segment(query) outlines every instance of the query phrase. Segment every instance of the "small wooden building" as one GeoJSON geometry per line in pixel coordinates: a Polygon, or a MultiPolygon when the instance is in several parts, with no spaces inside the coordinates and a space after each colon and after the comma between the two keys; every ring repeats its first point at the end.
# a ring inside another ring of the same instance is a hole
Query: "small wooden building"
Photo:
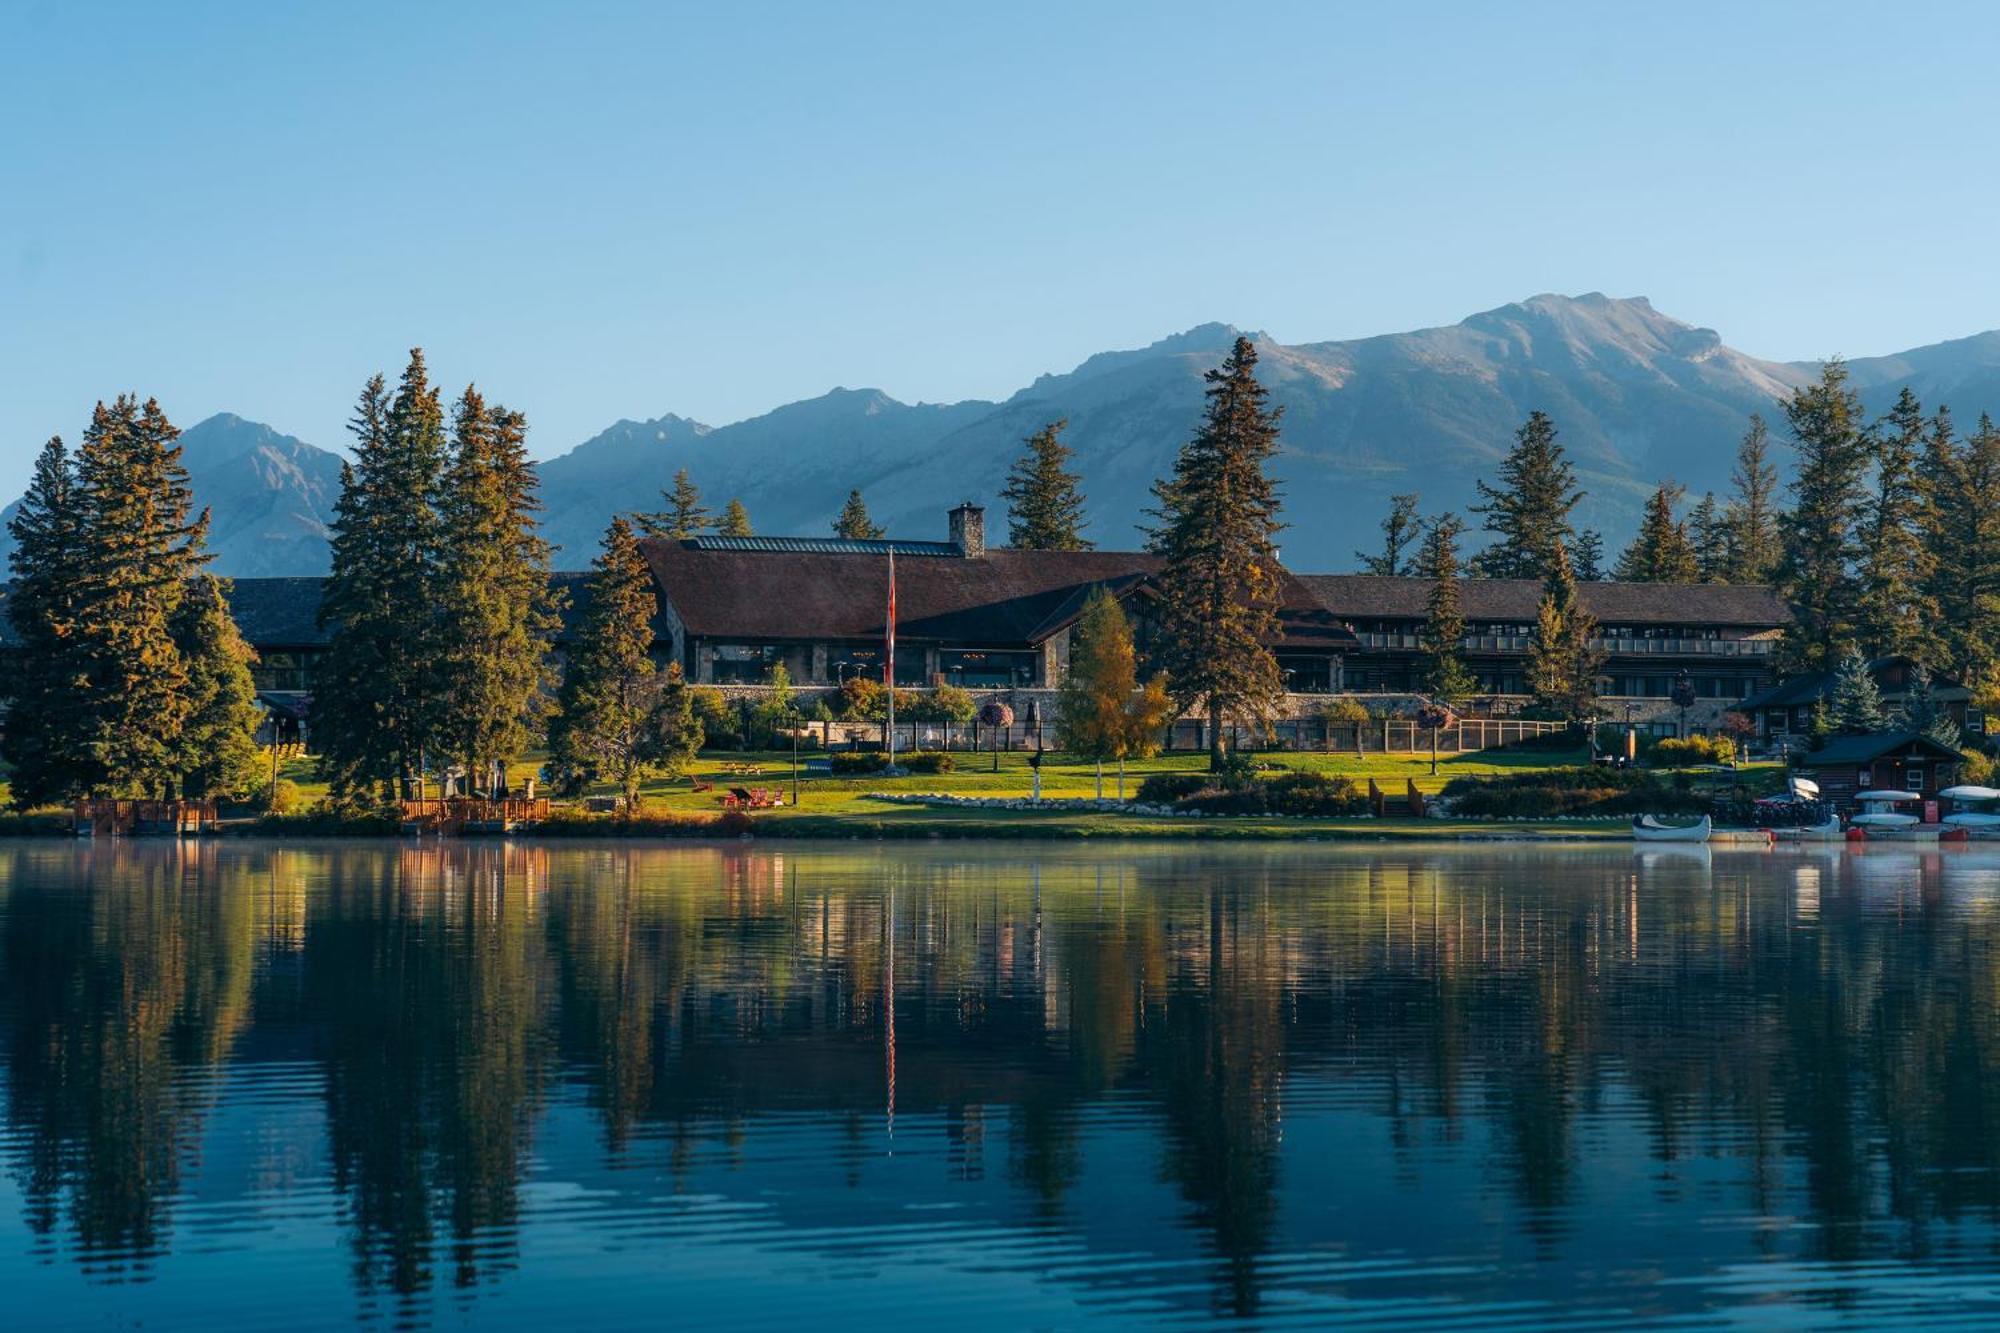
{"type": "Polygon", "coordinates": [[[1905,790],[1933,799],[1939,790],[1954,784],[1963,754],[1919,732],[1905,730],[1840,736],[1799,762],[1820,786],[1823,799],[1842,815],[1854,812],[1856,793],[1866,790],[1905,790]]]}

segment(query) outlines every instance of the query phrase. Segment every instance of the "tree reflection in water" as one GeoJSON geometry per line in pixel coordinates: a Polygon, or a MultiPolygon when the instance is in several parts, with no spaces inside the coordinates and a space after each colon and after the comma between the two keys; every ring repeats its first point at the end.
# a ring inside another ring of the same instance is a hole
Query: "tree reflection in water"
{"type": "Polygon", "coordinates": [[[585,846],[20,846],[0,850],[0,1024],[4,1024],[5,1159],[39,1255],[68,1255],[92,1277],[127,1276],[170,1263],[176,1217],[232,1066],[305,1051],[315,1075],[326,1162],[361,1300],[418,1311],[436,1290],[505,1281],[538,1221],[526,1190],[535,1173],[635,1192],[716,1192],[750,1179],[781,1225],[828,1229],[879,1222],[881,1199],[930,1171],[928,1191],[994,1200],[1000,1220],[1094,1246],[1105,1224],[1085,1196],[1136,1142],[1177,1204],[1120,1222],[1119,1244],[1206,1251],[1212,1308],[1239,1317],[1265,1312],[1274,1266],[1305,1249],[1364,1250],[1394,1217],[1363,1210],[1343,1186],[1374,1164],[1290,1142],[1293,1125],[1374,1125],[1398,1196],[1435,1202],[1436,1178],[1464,1168],[1454,1242],[1499,1263],[1519,1236],[1536,1263],[1560,1265],[1609,1214],[1641,1208],[1686,1219],[1676,1239],[1698,1267],[1789,1254],[1812,1260],[1924,1259],[1974,1221],[1987,1245],[2000,1203],[2000,987],[1995,977],[1998,858],[1985,853],[1636,856],[1623,851],[866,849],[585,846]],[[846,1205],[767,1165],[800,1123],[817,1126],[846,1205]],[[596,1129],[591,1161],[542,1144],[557,1106],[584,1107],[596,1129]],[[1719,1206],[1761,1221],[1725,1243],[1699,1226],[1719,1206]],[[1719,1202],[1705,1164],[1720,1161],[1730,1197],[1719,1202]]]}

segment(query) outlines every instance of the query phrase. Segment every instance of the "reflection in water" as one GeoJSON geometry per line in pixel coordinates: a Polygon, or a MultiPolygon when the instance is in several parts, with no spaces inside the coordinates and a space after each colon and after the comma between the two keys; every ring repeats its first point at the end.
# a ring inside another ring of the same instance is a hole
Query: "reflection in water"
{"type": "Polygon", "coordinates": [[[984,1324],[1224,1317],[1534,1322],[1559,1305],[1608,1324],[1790,1305],[1803,1320],[1994,1314],[1981,1269],[2000,1237],[2000,854],[1469,849],[920,849],[22,844],[0,850],[1,1280],[49,1321],[212,1319],[215,1303],[320,1302],[316,1317],[544,1323],[588,1292],[609,1323],[651,1323],[666,1302],[691,1315],[864,1322],[887,1300],[984,1324]]]}

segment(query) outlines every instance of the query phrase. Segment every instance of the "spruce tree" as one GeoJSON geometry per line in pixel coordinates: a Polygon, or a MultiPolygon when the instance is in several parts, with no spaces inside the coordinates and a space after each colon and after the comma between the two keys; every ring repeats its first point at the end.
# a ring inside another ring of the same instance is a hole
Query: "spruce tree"
{"type": "MultiPolygon", "coordinates": [[[[704,741],[704,726],[696,714],[694,692],[685,679],[680,663],[671,661],[658,676],[658,696],[647,720],[646,737],[639,756],[651,770],[669,777],[679,777],[692,765],[704,741]]],[[[623,788],[629,805],[636,797],[638,787],[628,779],[623,788]]],[[[788,710],[787,725],[798,726],[801,720],[796,708],[788,710]]]]}
{"type": "Polygon", "coordinates": [[[1922,734],[1940,744],[1957,749],[1963,740],[1961,729],[1938,699],[1930,670],[1919,660],[1912,665],[1905,689],[1904,698],[1893,721],[1897,728],[1922,734]]]}
{"type": "Polygon", "coordinates": [[[1465,526],[1455,514],[1446,513],[1429,521],[1413,572],[1430,581],[1426,606],[1426,618],[1419,635],[1423,661],[1424,688],[1436,701],[1455,708],[1476,691],[1477,685],[1462,657],[1462,642],[1467,628],[1460,601],[1458,539],[1465,526]]]}
{"type": "Polygon", "coordinates": [[[1686,526],[1675,517],[1674,504],[1681,492],[1678,487],[1662,481],[1646,503],[1639,531],[1620,559],[1614,576],[1621,581],[1659,583],[1694,583],[1698,576],[1697,556],[1686,526]]]}
{"type": "Polygon", "coordinates": [[[1582,604],[1564,545],[1556,544],[1529,647],[1528,666],[1529,686],[1538,708],[1573,723],[1587,721],[1597,715],[1597,674],[1604,662],[1603,651],[1597,646],[1598,626],[1596,620],[1582,604]]]}
{"type": "Polygon", "coordinates": [[[837,537],[852,540],[870,540],[882,538],[885,534],[885,529],[874,524],[869,515],[859,490],[855,489],[850,492],[842,511],[833,524],[833,531],[837,537]]]}
{"type": "Polygon", "coordinates": [[[1070,635],[1069,661],[1056,700],[1055,734],[1057,746],[1065,753],[1092,760],[1096,767],[1096,797],[1103,798],[1103,764],[1107,758],[1120,764],[1119,798],[1123,799],[1123,764],[1126,759],[1156,753],[1171,707],[1159,676],[1142,689],[1138,680],[1136,653],[1131,625],[1117,599],[1101,587],[1093,589],[1070,635]]]}
{"type": "Polygon", "coordinates": [[[1837,663],[1831,691],[1831,708],[1835,726],[1841,733],[1858,734],[1882,731],[1889,725],[1889,715],[1869,665],[1858,649],[1849,645],[1837,663]]]}
{"type": "Polygon", "coordinates": [[[1082,538],[1084,499],[1079,489],[1080,478],[1066,467],[1075,452],[1059,438],[1068,423],[1063,418],[1045,426],[1024,441],[1024,453],[1015,460],[1001,495],[1009,505],[1009,544],[1018,549],[1073,551],[1093,549],[1095,543],[1082,538]]]}
{"type": "Polygon", "coordinates": [[[204,571],[189,583],[174,620],[173,633],[188,674],[189,710],[177,739],[175,766],[185,796],[196,798],[238,798],[250,792],[265,774],[255,735],[262,719],[250,668],[257,655],[242,637],[231,612],[228,585],[204,571]]]}
{"type": "Polygon", "coordinates": [[[1555,547],[1568,545],[1574,534],[1568,517],[1582,496],[1552,420],[1546,414],[1535,410],[1517,433],[1515,445],[1499,467],[1501,486],[1476,483],[1483,502],[1472,506],[1472,512],[1485,516],[1484,529],[1493,535],[1492,543],[1474,560],[1474,571],[1482,577],[1544,579],[1553,569],[1555,547]]]}
{"type": "MultiPolygon", "coordinates": [[[[603,779],[618,784],[629,811],[636,808],[640,784],[661,748],[655,738],[662,693],[651,651],[656,603],[651,574],[629,522],[620,517],[612,521],[590,576],[575,641],[571,646],[548,736],[553,768],[569,787],[603,779]]],[[[692,709],[685,689],[675,702],[675,709],[692,709]]]]}
{"type": "Polygon", "coordinates": [[[555,675],[548,661],[559,624],[557,597],[550,584],[550,548],[538,532],[537,475],[526,454],[524,417],[497,405],[489,408],[477,390],[468,386],[455,408],[451,457],[439,487],[440,552],[435,581],[442,660],[439,747],[478,782],[497,764],[518,758],[538,733],[555,675]]]}
{"type": "Polygon", "coordinates": [[[75,633],[75,607],[81,591],[81,513],[73,462],[61,438],[51,438],[38,455],[28,489],[7,524],[15,543],[10,556],[11,583],[4,604],[16,643],[8,671],[0,674],[7,709],[4,728],[0,728],[0,753],[10,769],[10,800],[17,810],[72,798],[88,788],[95,772],[89,750],[83,685],[86,676],[75,633]]]}
{"type": "Polygon", "coordinates": [[[1728,583],[1730,556],[1728,534],[1728,523],[1713,492],[1705,492],[1702,498],[1691,510],[1687,522],[1688,537],[1692,546],[1697,579],[1705,583],[1728,583]]]}
{"type": "Polygon", "coordinates": [[[1581,582],[1600,582],[1604,576],[1603,565],[1604,553],[1602,533],[1594,529],[1584,529],[1577,534],[1573,566],[1574,576],[1581,582]]]}
{"type": "Polygon", "coordinates": [[[1276,614],[1281,584],[1274,538],[1280,529],[1278,493],[1265,468],[1277,451],[1280,410],[1265,407],[1267,392],[1255,377],[1256,351],[1249,339],[1239,337],[1221,368],[1206,372],[1206,413],[1193,439],[1180,450],[1172,476],[1154,484],[1160,526],[1151,531],[1150,548],[1164,559],[1158,578],[1159,606],[1154,661],[1166,672],[1168,689],[1179,710],[1200,706],[1207,712],[1211,769],[1220,770],[1226,759],[1225,721],[1267,719],[1283,691],[1279,670],[1268,645],[1281,632],[1276,614]]]}
{"type": "Polygon", "coordinates": [[[1736,467],[1731,477],[1735,492],[1725,509],[1724,519],[1728,552],[1724,582],[1736,584],[1765,584],[1775,577],[1781,554],[1778,502],[1778,473],[1768,460],[1768,431],[1762,417],[1753,413],[1748,430],[1738,448],[1736,467]]]}
{"type": "Polygon", "coordinates": [[[1866,458],[1859,397],[1849,386],[1845,366],[1837,360],[1825,363],[1819,381],[1798,390],[1785,402],[1785,411],[1799,457],[1792,485],[1793,507],[1780,521],[1783,553],[1779,569],[1780,589],[1795,611],[1785,642],[1787,664],[1795,669],[1830,669],[1855,638],[1861,593],[1854,569],[1858,529],[1865,511],[1866,458]]]}
{"type": "Polygon", "coordinates": [[[645,535],[666,537],[674,540],[685,540],[697,535],[709,526],[711,515],[701,502],[700,490],[692,481],[686,467],[676,471],[672,490],[660,492],[666,507],[662,512],[634,516],[645,535]]]}
{"type": "Polygon", "coordinates": [[[393,396],[379,374],[365,385],[351,427],[357,437],[353,463],[343,468],[342,494],[336,504],[330,575],[324,589],[319,619],[330,637],[314,690],[313,734],[337,800],[361,799],[369,789],[420,780],[440,736],[442,701],[437,582],[442,531],[437,501],[449,453],[439,392],[430,385],[421,349],[415,349],[393,396]]]}
{"type": "Polygon", "coordinates": [[[2000,671],[2000,559],[2000,430],[1984,415],[1962,446],[1952,444],[1950,418],[1941,410],[1934,419],[1926,453],[1925,543],[1929,551],[1926,601],[1935,608],[1941,655],[1953,674],[1974,685],[1991,682],[2000,671]]]}
{"type": "Polygon", "coordinates": [[[740,498],[732,498],[727,504],[723,516],[718,522],[716,530],[718,535],[737,538],[747,538],[755,535],[746,508],[740,498]]]}
{"type": "Polygon", "coordinates": [[[173,427],[155,401],[122,396],[109,407],[99,403],[76,458],[80,562],[73,626],[81,673],[82,732],[93,768],[85,787],[101,794],[142,797],[170,795],[177,777],[178,739],[192,708],[188,670],[172,631],[189,580],[207,559],[202,550],[208,522],[206,510],[194,517],[192,495],[173,427]]]}
{"type": "Polygon", "coordinates": [[[1859,600],[1856,632],[1864,651],[1878,655],[1899,652],[1926,658],[1938,650],[1931,630],[1937,615],[1924,593],[1932,578],[1923,531],[1924,493],[1921,466],[1929,424],[1914,393],[1905,385],[1890,412],[1863,440],[1874,456],[1874,488],[1863,509],[1859,530],[1859,600]]]}
{"type": "Polygon", "coordinates": [[[1418,517],[1419,493],[1405,493],[1391,496],[1390,510],[1379,526],[1384,538],[1381,552],[1378,556],[1357,550],[1354,557],[1361,562],[1363,572],[1370,575],[1395,577],[1409,574],[1411,561],[1405,559],[1405,552],[1424,537],[1424,525],[1418,517]]]}

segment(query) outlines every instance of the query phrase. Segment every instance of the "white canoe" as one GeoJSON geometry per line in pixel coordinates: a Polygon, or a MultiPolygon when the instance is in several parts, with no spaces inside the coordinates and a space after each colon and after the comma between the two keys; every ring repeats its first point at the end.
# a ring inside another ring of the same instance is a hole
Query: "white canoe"
{"type": "Polygon", "coordinates": [[[1850,822],[1855,826],[1870,829],[1893,829],[1910,827],[1922,822],[1917,815],[1884,811],[1875,811],[1853,816],[1850,822]]]}
{"type": "Polygon", "coordinates": [[[1709,839],[1712,827],[1710,818],[1704,814],[1696,823],[1682,825],[1668,824],[1651,815],[1640,815],[1633,819],[1633,835],[1636,840],[1656,842],[1680,842],[1703,843],[1709,839]]]}
{"type": "Polygon", "coordinates": [[[1975,785],[1958,785],[1941,790],[1938,794],[1942,797],[1956,801],[1973,802],[2000,801],[2000,789],[1975,785]]]}
{"type": "Polygon", "coordinates": [[[2000,828],[2000,814],[1977,812],[1962,812],[1945,816],[1942,822],[1949,825],[1971,829],[2000,828]]]}
{"type": "Polygon", "coordinates": [[[1896,790],[1863,790],[1856,795],[1855,800],[1862,803],[1895,803],[1914,802],[1923,799],[1920,793],[1896,790]]]}
{"type": "Polygon", "coordinates": [[[1793,795],[1802,799],[1809,800],[1817,799],[1821,793],[1821,789],[1817,783],[1809,779],[1794,776],[1788,780],[1793,795]]]}
{"type": "Polygon", "coordinates": [[[1839,820],[1836,816],[1819,825],[1805,826],[1777,827],[1772,830],[1774,838],[1781,841],[1841,841],[1846,834],[1839,820]]]}

